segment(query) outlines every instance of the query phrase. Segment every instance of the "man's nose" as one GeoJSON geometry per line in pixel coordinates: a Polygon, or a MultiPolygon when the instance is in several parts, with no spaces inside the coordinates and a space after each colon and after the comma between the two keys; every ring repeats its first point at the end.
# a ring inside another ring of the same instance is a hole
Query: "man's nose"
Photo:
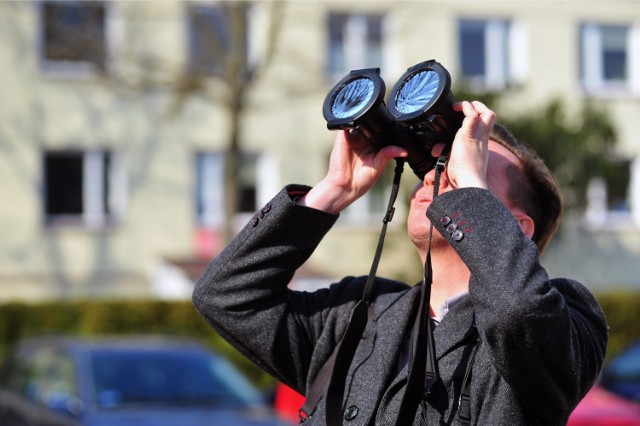
{"type": "MultiPolygon", "coordinates": [[[[440,173],[439,180],[439,189],[441,190],[450,188],[450,184],[446,170],[446,166],[440,173]]],[[[436,168],[434,168],[424,175],[423,184],[426,186],[434,186],[435,184],[436,172],[436,168]]]]}

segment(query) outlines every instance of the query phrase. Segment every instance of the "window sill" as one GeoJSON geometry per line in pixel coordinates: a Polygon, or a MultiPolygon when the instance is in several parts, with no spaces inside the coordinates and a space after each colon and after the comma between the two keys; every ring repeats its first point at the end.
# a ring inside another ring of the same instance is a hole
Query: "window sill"
{"type": "Polygon", "coordinates": [[[84,218],[70,215],[67,216],[64,215],[60,216],[50,216],[45,218],[44,225],[45,229],[52,232],[65,231],[99,232],[108,232],[113,230],[118,227],[119,222],[113,218],[109,218],[92,223],[84,218]]]}
{"type": "Polygon", "coordinates": [[[109,73],[108,69],[102,69],[93,63],[78,61],[57,61],[41,60],[40,65],[40,71],[43,76],[48,78],[66,80],[93,80],[109,73]]]}
{"type": "Polygon", "coordinates": [[[584,87],[580,88],[584,97],[590,97],[598,99],[624,100],[631,99],[636,99],[640,97],[640,92],[636,91],[630,87],[616,85],[616,86],[584,87]]]}
{"type": "Polygon", "coordinates": [[[592,232],[608,232],[615,233],[632,231],[636,232],[640,232],[640,223],[637,222],[629,211],[609,211],[596,214],[586,214],[584,215],[582,224],[585,230],[592,232]]]}

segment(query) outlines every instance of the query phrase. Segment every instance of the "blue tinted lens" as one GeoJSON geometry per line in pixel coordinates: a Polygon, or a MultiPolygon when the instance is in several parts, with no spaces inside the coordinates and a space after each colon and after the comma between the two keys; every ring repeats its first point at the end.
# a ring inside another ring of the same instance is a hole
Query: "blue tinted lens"
{"type": "Polygon", "coordinates": [[[373,95],[374,89],[374,85],[373,81],[367,78],[360,78],[350,82],[339,91],[335,98],[331,107],[331,113],[337,118],[344,118],[353,116],[361,112],[370,100],[373,95]]]}
{"type": "Polygon", "coordinates": [[[421,109],[431,101],[439,86],[440,80],[438,73],[431,70],[426,70],[416,74],[406,81],[399,91],[396,97],[395,102],[396,109],[401,113],[406,114],[412,113],[421,109]]]}

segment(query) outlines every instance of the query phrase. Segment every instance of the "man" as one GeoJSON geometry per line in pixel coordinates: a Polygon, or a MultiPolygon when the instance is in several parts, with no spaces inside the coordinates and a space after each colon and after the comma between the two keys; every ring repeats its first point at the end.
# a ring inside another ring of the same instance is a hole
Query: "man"
{"type": "MultiPolygon", "coordinates": [[[[543,163],[501,127],[494,126],[495,114],[480,102],[462,102],[453,105],[466,116],[453,143],[446,168],[440,178],[440,195],[432,200],[435,171],[430,171],[413,193],[407,225],[410,237],[424,262],[429,251],[433,268],[429,315],[437,326],[433,329],[439,382],[421,400],[413,424],[459,424],[466,415],[476,425],[562,425],[595,381],[604,360],[608,329],[602,312],[592,295],[579,283],[566,279],[550,279],[539,262],[539,254],[555,231],[562,210],[558,189],[543,163]],[[470,405],[461,408],[462,387],[468,390],[470,405]],[[430,222],[436,230],[430,239],[430,222]]],[[[326,177],[313,188],[290,185],[265,206],[211,265],[198,282],[192,299],[200,313],[220,334],[263,369],[305,395],[343,336],[354,306],[361,298],[366,277],[348,277],[328,288],[310,294],[286,289],[294,271],[306,261],[340,212],[368,190],[392,158],[407,156],[403,148],[390,145],[376,152],[356,133],[338,133],[326,177]]],[[[408,344],[420,293],[418,288],[378,277],[373,298],[374,310],[347,371],[341,407],[346,425],[397,425],[409,375],[408,344]]],[[[327,423],[326,393],[312,410],[306,424],[319,425],[327,423]]]]}

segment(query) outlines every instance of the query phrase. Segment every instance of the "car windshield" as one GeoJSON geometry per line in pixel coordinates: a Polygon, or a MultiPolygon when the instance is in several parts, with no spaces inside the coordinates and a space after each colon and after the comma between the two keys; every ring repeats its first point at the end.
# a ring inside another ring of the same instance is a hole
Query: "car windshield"
{"type": "Polygon", "coordinates": [[[640,345],[637,345],[628,349],[625,351],[611,362],[608,368],[609,370],[618,376],[630,379],[633,378],[637,379],[640,378],[640,345]]]}
{"type": "Polygon", "coordinates": [[[260,394],[253,387],[231,364],[220,358],[202,352],[168,351],[163,352],[147,350],[101,350],[92,352],[91,359],[96,401],[99,408],[112,408],[130,404],[179,405],[210,405],[230,407],[243,407],[259,403],[261,399],[260,394]]]}

